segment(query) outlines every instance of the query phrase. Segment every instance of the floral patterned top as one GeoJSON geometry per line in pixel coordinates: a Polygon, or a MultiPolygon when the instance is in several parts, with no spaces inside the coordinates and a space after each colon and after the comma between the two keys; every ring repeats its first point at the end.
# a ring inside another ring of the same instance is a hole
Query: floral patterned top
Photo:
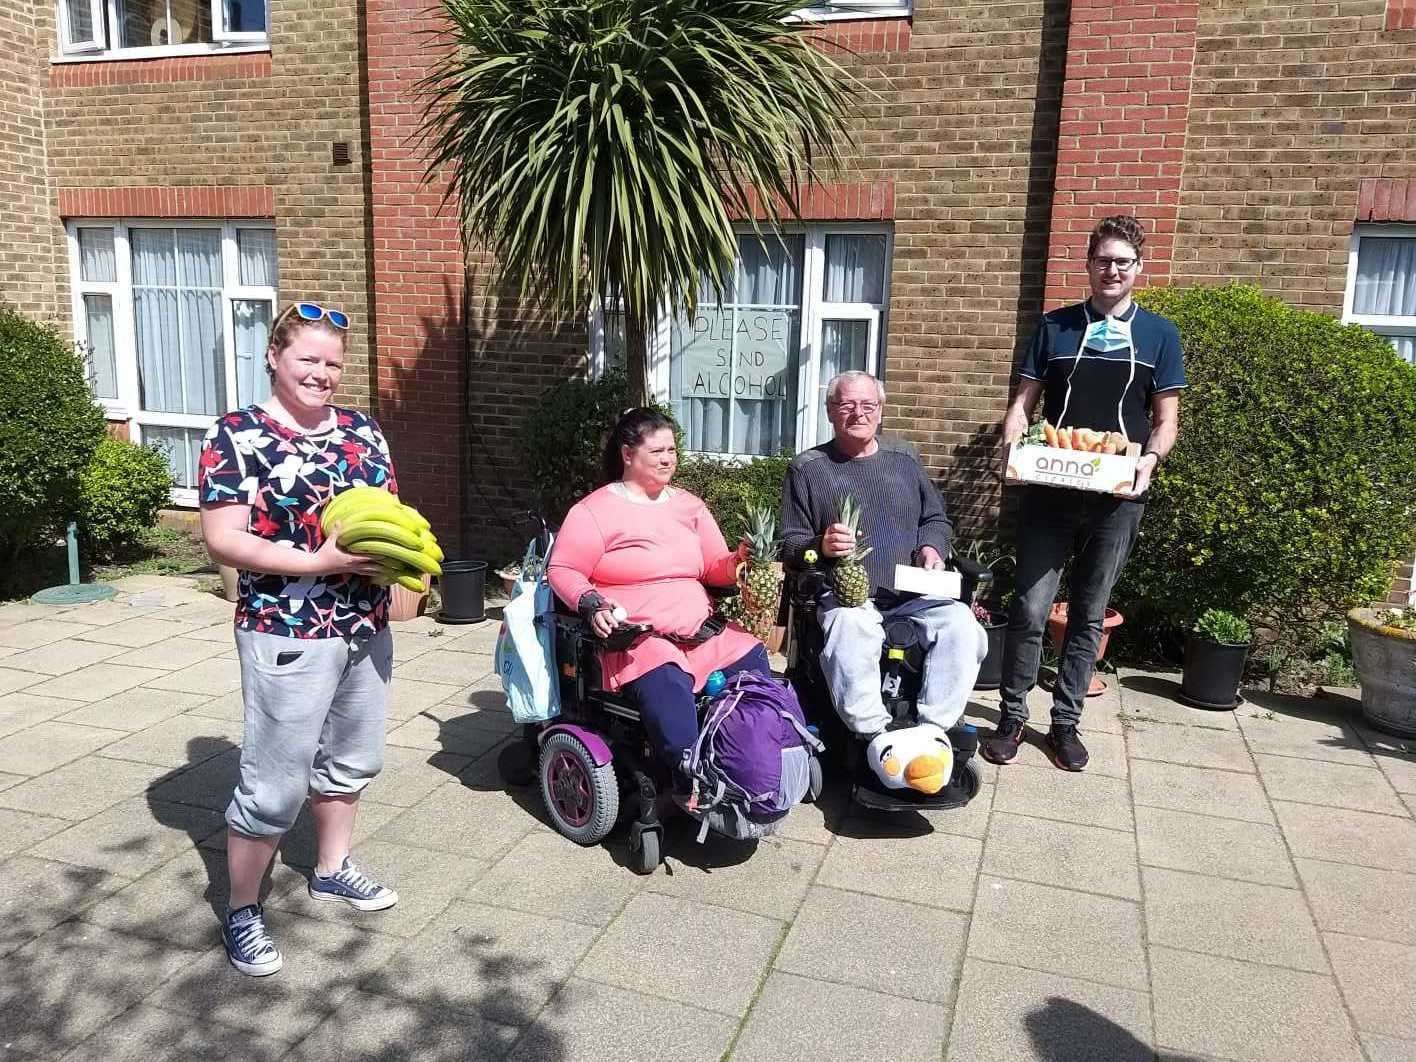
{"type": "MultiPolygon", "coordinates": [[[[284,425],[254,405],[223,415],[206,435],[199,463],[198,492],[202,507],[232,502],[252,506],[247,530],[260,537],[307,552],[317,551],[324,539],[319,515],[330,497],[358,485],[382,486],[396,493],[396,480],[388,446],[376,421],[359,411],[335,407],[336,425],[321,433],[303,434],[284,425]]],[[[244,629],[300,638],[361,637],[376,633],[387,625],[390,593],[365,577],[348,575],[296,576],[240,571],[235,624],[244,629]]]]}

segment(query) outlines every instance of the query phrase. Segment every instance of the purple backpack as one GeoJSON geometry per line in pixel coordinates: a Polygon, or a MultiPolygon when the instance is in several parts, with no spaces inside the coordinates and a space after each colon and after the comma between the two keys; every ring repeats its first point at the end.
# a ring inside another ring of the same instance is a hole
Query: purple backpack
{"type": "Polygon", "coordinates": [[[685,753],[684,767],[693,782],[693,813],[702,821],[698,841],[702,843],[709,829],[741,841],[774,833],[792,806],[800,801],[809,787],[811,759],[825,748],[806,726],[804,714],[790,685],[755,672],[745,671],[735,674],[709,705],[696,744],[685,753]]]}

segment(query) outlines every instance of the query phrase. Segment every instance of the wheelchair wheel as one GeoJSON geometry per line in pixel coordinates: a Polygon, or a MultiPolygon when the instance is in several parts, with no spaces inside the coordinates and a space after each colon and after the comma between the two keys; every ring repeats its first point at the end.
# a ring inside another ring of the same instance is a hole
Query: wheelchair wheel
{"type": "Polygon", "coordinates": [[[803,798],[802,803],[814,804],[819,800],[824,788],[824,770],[819,756],[813,754],[809,760],[809,775],[808,788],[803,798]]]}
{"type": "Polygon", "coordinates": [[[978,793],[982,784],[982,777],[980,769],[974,758],[970,757],[962,766],[956,769],[950,783],[951,787],[957,787],[961,792],[965,803],[973,799],[978,793]]]}
{"type": "Polygon", "coordinates": [[[631,866],[634,872],[641,875],[653,874],[662,860],[661,849],[662,830],[658,827],[642,829],[637,825],[631,829],[631,866]]]}
{"type": "Polygon", "coordinates": [[[619,792],[613,764],[598,766],[584,745],[571,734],[557,732],[549,737],[542,746],[539,769],[540,788],[545,806],[556,829],[566,837],[584,846],[595,845],[610,832],[618,816],[619,792]]]}

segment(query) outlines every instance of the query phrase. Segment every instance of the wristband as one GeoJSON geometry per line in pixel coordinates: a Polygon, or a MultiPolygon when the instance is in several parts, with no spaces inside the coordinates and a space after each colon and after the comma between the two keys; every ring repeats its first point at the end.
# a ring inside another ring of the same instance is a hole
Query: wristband
{"type": "Polygon", "coordinates": [[[577,604],[576,611],[582,618],[588,622],[592,621],[596,612],[603,610],[608,610],[610,607],[605,600],[598,592],[592,590],[584,593],[577,604]]]}
{"type": "Polygon", "coordinates": [[[1141,457],[1150,456],[1154,456],[1156,460],[1157,467],[1161,460],[1161,456],[1157,451],[1151,450],[1146,450],[1142,452],[1141,457]]]}

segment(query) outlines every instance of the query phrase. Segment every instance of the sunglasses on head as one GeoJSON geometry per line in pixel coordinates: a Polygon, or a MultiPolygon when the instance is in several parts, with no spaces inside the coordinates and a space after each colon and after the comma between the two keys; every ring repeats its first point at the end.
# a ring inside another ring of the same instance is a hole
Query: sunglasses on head
{"type": "Polygon", "coordinates": [[[307,322],[314,323],[327,319],[334,328],[344,331],[349,329],[349,317],[341,310],[329,309],[313,302],[296,302],[287,307],[273,325],[272,330],[292,314],[307,322]]]}

